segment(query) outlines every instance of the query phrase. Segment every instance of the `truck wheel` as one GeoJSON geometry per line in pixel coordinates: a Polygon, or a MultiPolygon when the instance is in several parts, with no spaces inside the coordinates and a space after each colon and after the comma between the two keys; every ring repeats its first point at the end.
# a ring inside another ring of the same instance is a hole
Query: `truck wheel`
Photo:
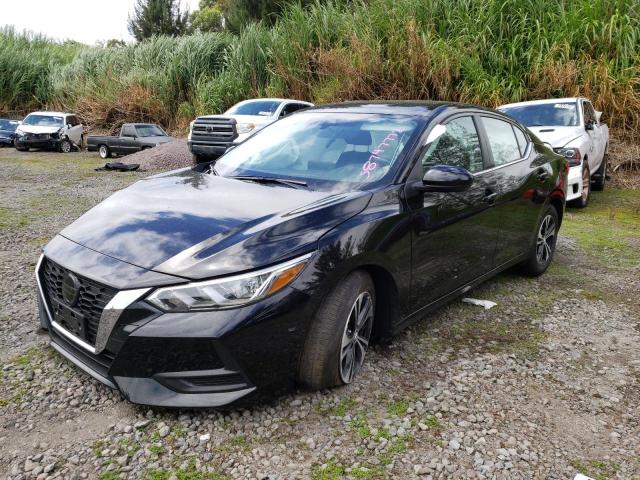
{"type": "Polygon", "coordinates": [[[70,152],[72,148],[72,144],[69,140],[65,138],[66,139],[62,139],[59,145],[59,148],[60,152],[64,153],[68,153],[70,152]]]}
{"type": "Polygon", "coordinates": [[[99,154],[102,159],[106,159],[111,157],[111,153],[109,149],[106,145],[100,145],[99,150],[99,154]]]}
{"type": "Polygon", "coordinates": [[[599,168],[596,172],[594,176],[593,186],[592,187],[594,191],[603,191],[605,188],[606,179],[608,162],[608,154],[605,153],[601,164],[599,168]]]}
{"type": "Polygon", "coordinates": [[[192,160],[194,165],[198,165],[198,164],[207,162],[212,160],[211,158],[202,156],[200,155],[192,154],[192,160]]]}
{"type": "Polygon", "coordinates": [[[28,152],[29,150],[29,148],[27,147],[23,147],[18,145],[17,142],[14,142],[14,146],[17,151],[24,152],[28,152]]]}
{"type": "Polygon", "coordinates": [[[582,175],[582,193],[581,197],[576,199],[569,202],[569,206],[577,208],[585,208],[588,204],[590,196],[591,188],[591,177],[588,165],[586,163],[586,159],[585,157],[582,175]]]}

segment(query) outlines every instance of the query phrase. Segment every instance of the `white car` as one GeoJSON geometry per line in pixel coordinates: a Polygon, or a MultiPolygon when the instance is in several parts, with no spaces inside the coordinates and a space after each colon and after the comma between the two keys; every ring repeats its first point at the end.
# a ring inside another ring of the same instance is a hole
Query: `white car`
{"type": "Polygon", "coordinates": [[[603,190],[606,182],[609,133],[608,126],[600,121],[602,112],[596,111],[588,99],[581,97],[539,100],[503,105],[497,109],[516,119],[529,128],[538,138],[552,147],[555,152],[566,157],[570,165],[566,200],[573,206],[583,208],[587,206],[591,190],[603,190]]]}
{"type": "Polygon", "coordinates": [[[48,149],[55,149],[67,154],[74,148],[82,149],[84,128],[75,114],[60,112],[34,112],[27,115],[20,126],[16,130],[16,135],[14,143],[16,149],[20,151],[27,151],[31,148],[48,149]]]}
{"type": "Polygon", "coordinates": [[[227,149],[240,143],[266,126],[294,112],[314,106],[311,102],[273,98],[247,100],[236,104],[221,115],[210,115],[198,117],[191,123],[188,138],[188,145],[196,163],[217,158],[223,154],[227,149]]]}

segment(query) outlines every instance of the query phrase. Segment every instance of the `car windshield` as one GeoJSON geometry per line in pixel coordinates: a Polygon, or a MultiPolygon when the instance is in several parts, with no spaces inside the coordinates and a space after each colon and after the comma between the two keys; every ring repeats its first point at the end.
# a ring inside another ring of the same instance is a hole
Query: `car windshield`
{"type": "Polygon", "coordinates": [[[167,135],[162,129],[155,125],[137,125],[136,130],[139,137],[146,137],[163,136],[167,135]]]}
{"type": "Polygon", "coordinates": [[[251,101],[249,102],[245,102],[235,105],[225,112],[225,114],[232,115],[241,115],[264,116],[270,116],[274,115],[278,107],[283,102],[277,101],[251,101]]]}
{"type": "Polygon", "coordinates": [[[23,125],[40,126],[49,127],[64,126],[64,120],[63,116],[45,115],[41,115],[31,114],[26,117],[23,122],[23,125]]]}
{"type": "Polygon", "coordinates": [[[368,186],[389,177],[396,168],[400,157],[407,146],[412,144],[420,129],[420,120],[405,116],[371,114],[327,113],[308,112],[285,118],[267,127],[219,159],[215,165],[216,173],[225,176],[257,176],[284,179],[300,180],[324,188],[343,182],[351,188],[355,185],[368,186]]]}
{"type": "Polygon", "coordinates": [[[15,131],[18,125],[18,121],[10,120],[0,119],[0,130],[7,131],[15,131]]]}
{"type": "Polygon", "coordinates": [[[526,126],[530,127],[541,126],[578,126],[578,119],[577,106],[575,102],[563,102],[559,103],[549,103],[533,105],[525,105],[502,108],[500,110],[519,121],[526,126]]]}

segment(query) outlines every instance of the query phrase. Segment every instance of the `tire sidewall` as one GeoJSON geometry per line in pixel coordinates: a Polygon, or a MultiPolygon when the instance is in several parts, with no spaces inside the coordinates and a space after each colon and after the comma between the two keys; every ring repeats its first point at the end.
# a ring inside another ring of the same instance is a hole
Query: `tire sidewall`
{"type": "Polygon", "coordinates": [[[534,275],[540,275],[546,271],[554,260],[558,237],[559,227],[559,221],[556,209],[552,206],[547,206],[544,211],[536,227],[531,251],[529,255],[528,264],[528,270],[534,275]],[[553,237],[553,243],[550,255],[546,262],[542,263],[539,262],[537,256],[537,238],[541,227],[544,221],[548,216],[552,216],[555,227],[555,233],[553,237]]]}
{"type": "Polygon", "coordinates": [[[326,295],[315,314],[311,324],[303,350],[299,367],[298,379],[305,385],[314,389],[318,389],[344,385],[340,373],[340,367],[342,339],[351,309],[358,296],[365,291],[371,296],[372,306],[374,314],[374,329],[375,325],[376,297],[375,288],[370,276],[365,271],[355,271],[345,277],[326,295]]]}
{"type": "Polygon", "coordinates": [[[102,144],[99,148],[99,155],[102,159],[106,159],[109,158],[109,150],[107,146],[103,145],[102,144]]]}
{"type": "Polygon", "coordinates": [[[72,148],[71,142],[67,139],[63,139],[60,143],[60,147],[59,148],[61,153],[70,153],[72,148]],[[68,145],[68,149],[65,149],[65,145],[68,145]]]}

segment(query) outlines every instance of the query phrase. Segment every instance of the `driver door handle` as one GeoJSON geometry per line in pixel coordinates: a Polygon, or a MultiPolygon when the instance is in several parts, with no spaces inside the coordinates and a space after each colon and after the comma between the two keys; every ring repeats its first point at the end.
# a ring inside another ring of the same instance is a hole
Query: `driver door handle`
{"type": "Polygon", "coordinates": [[[495,192],[489,189],[487,189],[483,198],[484,203],[492,204],[494,203],[498,196],[499,195],[495,192]]]}

